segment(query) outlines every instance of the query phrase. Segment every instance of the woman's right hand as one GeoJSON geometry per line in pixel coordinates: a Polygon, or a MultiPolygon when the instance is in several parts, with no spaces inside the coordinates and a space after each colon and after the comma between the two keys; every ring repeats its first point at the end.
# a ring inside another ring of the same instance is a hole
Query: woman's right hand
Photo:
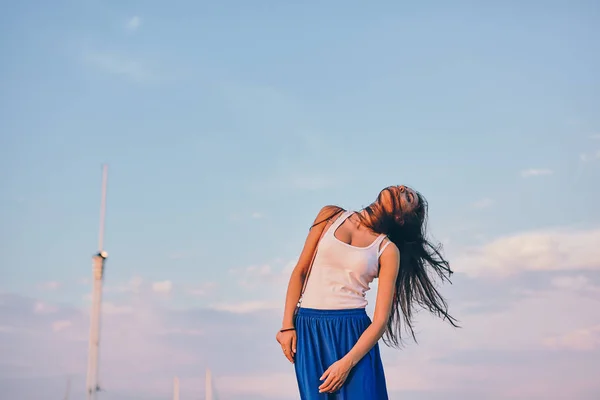
{"type": "Polygon", "coordinates": [[[292,363],[294,363],[294,359],[296,352],[296,338],[297,338],[295,329],[283,332],[279,331],[276,336],[276,340],[278,341],[282,348],[284,354],[288,360],[292,363]]]}

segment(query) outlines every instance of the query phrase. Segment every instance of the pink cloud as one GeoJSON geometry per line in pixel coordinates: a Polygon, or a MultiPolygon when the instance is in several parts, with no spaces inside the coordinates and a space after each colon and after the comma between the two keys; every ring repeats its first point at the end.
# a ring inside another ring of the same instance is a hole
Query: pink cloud
{"type": "MultiPolygon", "coordinates": [[[[498,285],[509,296],[516,296],[517,301],[507,302],[500,307],[475,313],[469,311],[473,305],[499,294],[485,288],[479,292],[473,290],[486,281],[464,277],[457,287],[444,288],[451,293],[458,289],[464,296],[450,303],[454,314],[459,318],[463,328],[455,330],[424,312],[418,315],[417,331],[419,346],[408,342],[405,349],[398,351],[381,346],[391,398],[416,397],[424,399],[476,399],[503,400],[508,398],[524,400],[543,399],[556,393],[573,393],[574,398],[585,399],[586,393],[600,389],[591,366],[592,358],[600,356],[597,338],[600,315],[594,312],[600,303],[600,293],[578,290],[594,283],[595,275],[582,271],[575,275],[552,275],[545,287],[534,287],[514,274],[510,287],[498,285]],[[568,371],[560,378],[556,378],[561,371],[568,371]]],[[[169,302],[154,296],[150,290],[109,299],[103,305],[100,382],[115,400],[167,398],[171,393],[173,376],[179,376],[182,397],[201,397],[204,383],[204,369],[212,368],[217,392],[222,400],[297,400],[297,390],[292,366],[284,359],[273,336],[280,326],[283,298],[274,298],[272,292],[258,291],[250,298],[220,302],[208,308],[179,309],[169,307],[169,302]]],[[[37,300],[0,296],[0,318],[3,322],[0,332],[0,349],[3,361],[10,366],[11,379],[45,385],[47,395],[60,397],[67,373],[80,381],[84,379],[89,330],[89,305],[81,309],[63,306],[50,313],[35,313],[37,300]],[[57,388],[42,382],[42,378],[55,383],[57,388]]],[[[286,269],[283,262],[280,268],[262,269],[268,278],[263,287],[270,286],[269,277],[286,269]]],[[[29,398],[22,384],[13,386],[13,397],[29,398]]],[[[375,298],[376,284],[369,296],[375,298]]]]}
{"type": "Polygon", "coordinates": [[[68,328],[71,326],[72,326],[72,322],[69,320],[59,320],[52,323],[52,330],[55,332],[59,332],[68,328]]]}
{"type": "Polygon", "coordinates": [[[157,293],[164,294],[168,294],[172,291],[173,287],[173,283],[171,281],[167,280],[166,281],[156,282],[155,281],[152,285],[152,290],[157,293]]]}
{"type": "Polygon", "coordinates": [[[579,329],[568,332],[562,335],[545,338],[543,344],[554,349],[564,349],[584,351],[595,350],[600,348],[600,324],[587,328],[579,329]]]}
{"type": "Polygon", "coordinates": [[[465,273],[475,277],[506,277],[525,271],[558,271],[581,270],[600,270],[600,229],[590,230],[555,230],[521,233],[508,236],[494,240],[482,246],[465,250],[462,254],[453,261],[456,271],[465,273]]]}
{"type": "Polygon", "coordinates": [[[51,291],[56,290],[61,287],[61,283],[56,281],[49,281],[39,284],[39,286],[40,288],[44,290],[49,290],[51,291]]]}
{"type": "Polygon", "coordinates": [[[55,313],[59,310],[56,306],[48,304],[44,302],[39,301],[34,304],[34,305],[33,309],[36,314],[50,314],[55,313]]]}

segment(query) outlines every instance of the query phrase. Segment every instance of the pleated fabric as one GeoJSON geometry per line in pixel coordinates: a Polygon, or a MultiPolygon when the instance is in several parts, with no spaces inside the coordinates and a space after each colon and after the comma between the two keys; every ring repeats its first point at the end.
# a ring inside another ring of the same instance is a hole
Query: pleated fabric
{"type": "Polygon", "coordinates": [[[323,383],[319,379],[329,366],[343,357],[351,350],[371,321],[364,308],[343,310],[324,310],[305,308],[300,308],[296,316],[297,350],[294,364],[301,400],[388,400],[385,377],[378,343],[373,347],[359,362],[351,371],[343,386],[336,393],[319,393],[318,387],[323,383]]]}

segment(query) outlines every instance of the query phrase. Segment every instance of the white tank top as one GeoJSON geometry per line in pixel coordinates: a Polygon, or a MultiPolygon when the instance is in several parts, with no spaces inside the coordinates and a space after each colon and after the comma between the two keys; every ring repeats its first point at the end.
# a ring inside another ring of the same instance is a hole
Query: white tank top
{"type": "Polygon", "coordinates": [[[340,309],[365,308],[368,303],[365,297],[366,292],[370,289],[370,283],[378,276],[379,264],[379,257],[389,242],[380,249],[380,244],[386,237],[383,233],[377,237],[373,243],[366,247],[356,247],[341,241],[335,237],[335,230],[354,212],[344,211],[323,235],[317,247],[317,251],[301,303],[301,307],[308,308],[333,310],[340,309]]]}

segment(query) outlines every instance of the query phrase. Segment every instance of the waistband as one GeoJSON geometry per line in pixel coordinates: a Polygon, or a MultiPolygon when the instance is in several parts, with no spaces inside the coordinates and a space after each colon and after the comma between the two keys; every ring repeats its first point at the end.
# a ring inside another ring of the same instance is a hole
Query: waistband
{"type": "Polygon", "coordinates": [[[339,309],[330,310],[322,309],[306,308],[300,307],[298,311],[297,315],[308,316],[329,316],[333,317],[340,316],[360,316],[367,315],[365,308],[339,309]]]}

